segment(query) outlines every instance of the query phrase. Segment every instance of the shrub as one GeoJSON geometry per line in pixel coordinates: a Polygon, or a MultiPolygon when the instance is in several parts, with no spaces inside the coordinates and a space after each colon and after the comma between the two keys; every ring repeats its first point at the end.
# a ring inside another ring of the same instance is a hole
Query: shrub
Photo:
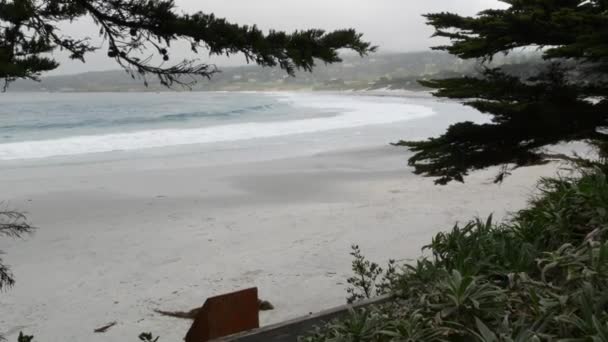
{"type": "Polygon", "coordinates": [[[605,168],[595,168],[581,173],[580,177],[543,179],[539,182],[539,195],[531,199],[528,207],[516,213],[503,223],[494,223],[491,216],[485,220],[476,219],[462,226],[456,225],[451,231],[437,234],[425,248],[431,252],[429,258],[422,258],[412,265],[389,265],[390,272],[385,272],[376,264],[365,259],[355,245],[353,268],[355,274],[350,280],[349,301],[358,300],[375,294],[392,293],[395,299],[389,303],[354,311],[346,318],[317,329],[301,340],[306,342],[325,341],[522,341],[608,341],[608,183],[605,168]]]}

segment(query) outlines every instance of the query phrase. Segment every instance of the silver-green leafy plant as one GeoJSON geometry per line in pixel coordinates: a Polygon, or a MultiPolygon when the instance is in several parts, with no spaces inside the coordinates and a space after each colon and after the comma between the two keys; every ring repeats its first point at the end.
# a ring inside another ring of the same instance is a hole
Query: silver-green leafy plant
{"type": "Polygon", "coordinates": [[[444,341],[451,342],[472,341],[495,342],[553,341],[568,342],[608,342],[608,166],[580,170],[580,177],[542,179],[539,184],[539,195],[532,198],[528,207],[513,214],[507,221],[495,223],[491,216],[485,220],[476,219],[464,225],[457,225],[450,231],[437,234],[426,248],[431,255],[412,264],[398,265],[392,262],[387,273],[377,264],[364,258],[357,246],[353,247],[353,276],[349,280],[348,300],[352,302],[386,293],[392,294],[394,299],[387,303],[353,311],[347,318],[332,322],[301,339],[306,342],[327,341],[444,341]]]}

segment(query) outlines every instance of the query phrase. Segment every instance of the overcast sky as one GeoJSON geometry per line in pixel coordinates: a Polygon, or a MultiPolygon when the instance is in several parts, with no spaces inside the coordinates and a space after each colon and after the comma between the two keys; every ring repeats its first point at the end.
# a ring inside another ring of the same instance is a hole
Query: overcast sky
{"type": "MultiPolygon", "coordinates": [[[[176,0],[180,11],[214,13],[219,17],[224,17],[238,24],[257,24],[262,30],[273,29],[291,31],[297,29],[320,28],[329,30],[343,28],[354,28],[364,34],[364,38],[379,46],[381,51],[389,52],[402,51],[417,51],[424,50],[440,42],[436,39],[429,39],[433,29],[426,25],[422,14],[432,12],[448,11],[466,15],[472,15],[484,9],[490,8],[505,7],[497,0],[278,0],[176,0]]],[[[115,62],[106,57],[105,49],[96,54],[88,56],[86,65],[80,62],[67,60],[63,53],[55,53],[62,66],[51,74],[61,74],[100,70],[117,69],[115,62]]],[[[97,37],[98,29],[87,20],[64,26],[64,32],[71,35],[97,37]]],[[[211,62],[221,65],[236,65],[244,63],[241,58],[215,58],[211,62]]],[[[179,49],[171,55],[176,59],[182,53],[179,49]]]]}

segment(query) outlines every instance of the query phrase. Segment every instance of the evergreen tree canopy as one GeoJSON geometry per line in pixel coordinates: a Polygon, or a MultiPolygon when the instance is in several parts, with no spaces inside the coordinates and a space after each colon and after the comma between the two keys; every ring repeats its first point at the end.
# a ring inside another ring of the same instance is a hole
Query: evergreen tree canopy
{"type": "MultiPolygon", "coordinates": [[[[25,217],[22,213],[11,211],[0,211],[0,237],[19,238],[27,234],[32,233],[35,228],[28,223],[25,217]]],[[[1,291],[14,284],[14,280],[9,268],[9,267],[3,264],[2,258],[0,258],[0,291],[1,291]]],[[[3,253],[0,250],[0,255],[3,253]]],[[[2,339],[0,334],[0,340],[2,339]]]]}
{"type": "MultiPolygon", "coordinates": [[[[445,184],[453,180],[462,181],[469,171],[496,165],[513,165],[517,167],[542,163],[559,156],[548,154],[543,147],[568,141],[585,141],[596,146],[602,155],[607,154],[608,136],[605,130],[608,123],[608,0],[501,0],[510,6],[505,9],[483,11],[474,17],[465,17],[451,13],[437,13],[424,15],[435,29],[435,36],[449,38],[450,44],[433,48],[445,51],[464,59],[479,59],[482,70],[478,76],[461,77],[419,82],[436,90],[434,96],[461,100],[465,104],[491,116],[491,122],[483,124],[463,122],[452,125],[443,136],[422,141],[400,141],[396,145],[406,146],[416,153],[409,160],[416,173],[437,178],[436,183],[445,184]],[[533,77],[519,77],[500,67],[491,67],[489,63],[495,55],[527,47],[538,48],[546,62],[533,77]]],[[[505,166],[495,180],[500,181],[509,171],[505,166]]]]}
{"type": "Polygon", "coordinates": [[[0,78],[5,79],[5,84],[16,79],[37,79],[41,73],[58,68],[58,62],[49,56],[49,52],[59,49],[68,51],[71,58],[84,61],[85,55],[100,48],[89,39],[78,39],[62,34],[58,26],[63,22],[70,22],[87,16],[92,18],[108,46],[107,56],[115,60],[133,76],[156,75],[163,85],[169,86],[175,83],[187,85],[195,80],[196,76],[210,77],[216,70],[214,66],[196,60],[170,61],[170,43],[180,40],[188,42],[194,53],[206,48],[211,55],[230,55],[241,53],[249,60],[263,66],[279,66],[292,75],[296,69],[312,70],[316,59],[328,63],[340,62],[338,49],[347,48],[363,55],[375,49],[358,33],[351,29],[328,32],[317,29],[297,31],[290,34],[278,31],[270,31],[267,35],[255,26],[241,26],[230,23],[211,14],[178,14],[173,0],[0,0],[0,78]]]}

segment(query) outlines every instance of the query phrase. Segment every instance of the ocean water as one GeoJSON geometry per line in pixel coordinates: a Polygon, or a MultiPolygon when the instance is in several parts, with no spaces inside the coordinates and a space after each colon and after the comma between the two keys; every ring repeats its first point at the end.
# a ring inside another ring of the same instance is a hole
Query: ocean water
{"type": "Polygon", "coordinates": [[[382,125],[428,117],[436,114],[431,107],[409,103],[401,98],[337,95],[306,93],[168,93],[10,93],[0,94],[0,160],[33,159],[117,151],[129,151],[160,147],[246,140],[304,134],[374,125],[382,125]]]}

